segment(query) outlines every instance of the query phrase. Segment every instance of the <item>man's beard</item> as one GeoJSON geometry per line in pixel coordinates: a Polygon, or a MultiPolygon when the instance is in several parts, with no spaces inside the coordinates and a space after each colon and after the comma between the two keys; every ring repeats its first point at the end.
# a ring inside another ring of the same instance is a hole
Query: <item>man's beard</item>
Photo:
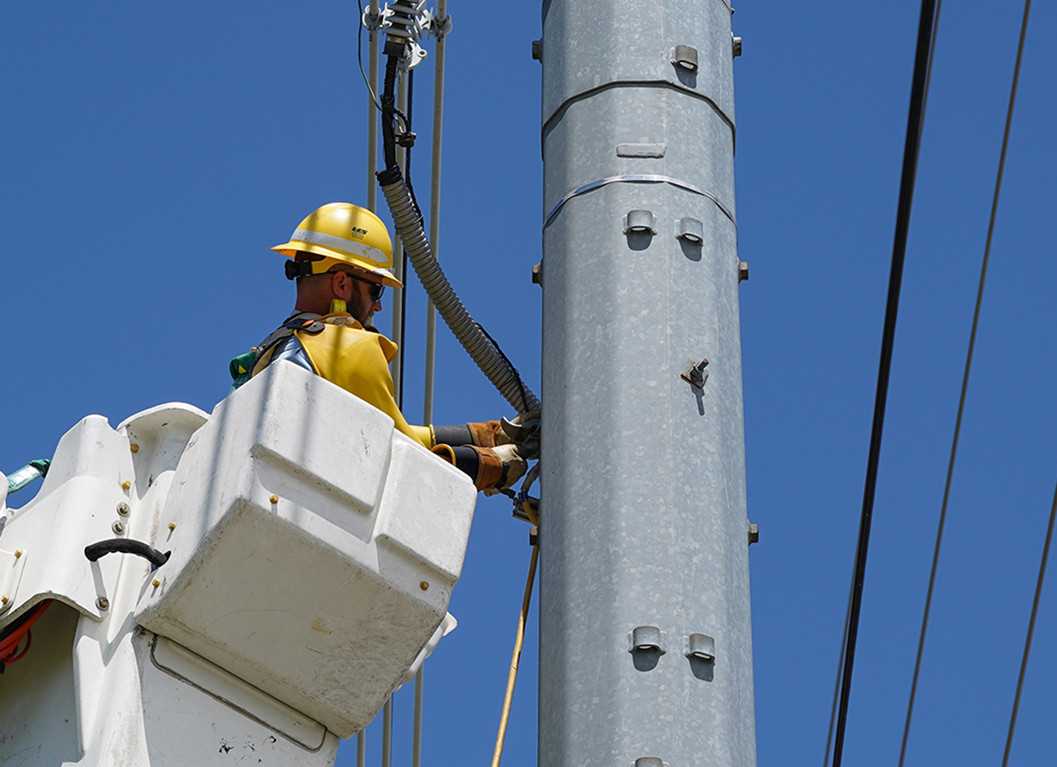
{"type": "Polygon", "coordinates": [[[350,298],[347,302],[347,311],[357,320],[363,325],[367,326],[372,318],[372,313],[371,309],[374,303],[369,296],[357,291],[350,298]]]}

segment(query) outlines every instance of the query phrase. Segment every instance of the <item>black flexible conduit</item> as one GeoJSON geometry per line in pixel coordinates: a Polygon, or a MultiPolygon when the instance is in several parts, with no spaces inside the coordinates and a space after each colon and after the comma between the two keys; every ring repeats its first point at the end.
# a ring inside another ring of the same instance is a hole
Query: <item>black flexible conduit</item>
{"type": "Polygon", "coordinates": [[[422,214],[396,162],[396,133],[395,82],[402,46],[397,48],[390,39],[386,44],[387,59],[383,93],[381,97],[384,155],[386,168],[378,173],[377,177],[406,253],[426,291],[442,318],[477,365],[510,404],[522,414],[540,409],[540,401],[524,384],[518,372],[497,345],[467,311],[441,269],[424,230],[422,214]]]}
{"type": "Polygon", "coordinates": [[[886,403],[903,269],[910,222],[916,170],[923,124],[925,89],[935,11],[935,0],[922,0],[904,154],[894,242],[873,420],[853,582],[853,589],[844,657],[841,694],[834,747],[833,767],[839,767],[841,763],[857,636],[874,499],[875,494],[886,403]]]}
{"type": "Polygon", "coordinates": [[[160,567],[168,561],[171,552],[162,553],[148,544],[140,541],[119,538],[100,541],[85,547],[84,552],[87,559],[93,562],[110,553],[125,553],[134,554],[146,559],[156,567],[160,567]]]}

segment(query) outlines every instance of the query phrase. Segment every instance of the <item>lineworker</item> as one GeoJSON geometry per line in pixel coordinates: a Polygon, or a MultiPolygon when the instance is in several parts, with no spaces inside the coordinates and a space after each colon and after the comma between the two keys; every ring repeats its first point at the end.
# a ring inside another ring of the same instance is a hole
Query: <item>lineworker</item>
{"type": "Polygon", "coordinates": [[[389,364],[397,352],[397,345],[377,331],[371,324],[374,314],[380,310],[384,287],[403,288],[392,272],[392,244],[384,223],[368,209],[346,203],[330,203],[316,210],[299,224],[289,241],[270,249],[290,258],[285,265],[286,279],[296,280],[297,297],[294,310],[284,323],[250,352],[232,360],[233,390],[276,360],[287,360],[315,373],[368,402],[392,418],[396,429],[464,471],[487,496],[508,489],[525,473],[526,463],[513,439],[498,420],[441,427],[409,425],[395,401],[389,364]]]}

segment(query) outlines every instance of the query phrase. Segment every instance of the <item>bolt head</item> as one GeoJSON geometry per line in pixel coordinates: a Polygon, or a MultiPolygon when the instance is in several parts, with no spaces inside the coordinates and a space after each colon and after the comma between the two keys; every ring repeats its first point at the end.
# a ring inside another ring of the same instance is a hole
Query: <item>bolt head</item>
{"type": "Polygon", "coordinates": [[[160,580],[156,578],[152,581],[152,585],[154,588],[158,588],[161,584],[160,580]]]}
{"type": "Polygon", "coordinates": [[[131,444],[130,447],[130,451],[133,453],[138,453],[140,447],[136,444],[131,444]]]}
{"type": "Polygon", "coordinates": [[[420,586],[421,590],[426,591],[429,587],[429,583],[426,581],[421,581],[420,586]]]}
{"type": "Polygon", "coordinates": [[[279,496],[274,494],[272,495],[271,495],[269,501],[273,504],[277,504],[279,501],[279,496]]]}
{"type": "Polygon", "coordinates": [[[0,604],[6,605],[9,600],[9,597],[5,595],[6,596],[0,596],[0,604]]]}
{"type": "Polygon", "coordinates": [[[120,502],[116,508],[118,514],[125,517],[129,516],[130,512],[130,508],[126,502],[120,502]]]}
{"type": "Polygon", "coordinates": [[[175,530],[176,526],[175,522],[170,522],[168,525],[168,529],[171,531],[175,530]]]}
{"type": "Polygon", "coordinates": [[[23,553],[24,552],[20,549],[19,549],[14,552],[15,559],[16,558],[17,559],[21,557],[23,553]]]}
{"type": "Polygon", "coordinates": [[[101,610],[108,610],[110,605],[109,600],[104,596],[99,596],[96,601],[97,607],[101,610]]]}
{"type": "Polygon", "coordinates": [[[112,525],[112,529],[115,533],[120,534],[124,533],[125,529],[125,524],[120,521],[115,521],[112,525]]]}
{"type": "Polygon", "coordinates": [[[126,480],[126,481],[122,482],[121,486],[123,490],[128,491],[131,487],[131,482],[126,480]]]}

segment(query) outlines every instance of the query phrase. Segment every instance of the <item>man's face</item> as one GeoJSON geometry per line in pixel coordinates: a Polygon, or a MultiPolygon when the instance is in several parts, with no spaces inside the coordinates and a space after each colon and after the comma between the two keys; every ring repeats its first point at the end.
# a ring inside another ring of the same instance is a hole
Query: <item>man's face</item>
{"type": "Polygon", "coordinates": [[[364,326],[373,325],[373,315],[382,308],[381,300],[374,300],[370,295],[371,284],[365,282],[349,278],[348,281],[351,285],[351,297],[346,300],[348,312],[364,326]]]}

